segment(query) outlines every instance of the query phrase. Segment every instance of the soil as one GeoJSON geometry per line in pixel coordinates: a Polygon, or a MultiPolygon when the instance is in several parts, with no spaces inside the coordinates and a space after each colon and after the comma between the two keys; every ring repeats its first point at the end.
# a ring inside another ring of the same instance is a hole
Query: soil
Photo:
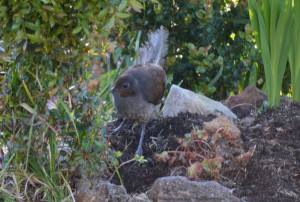
{"type": "MultiPolygon", "coordinates": [[[[255,147],[254,153],[247,163],[242,166],[223,163],[221,172],[221,176],[217,181],[223,185],[234,190],[234,195],[241,198],[245,201],[262,201],[269,202],[280,201],[284,202],[295,201],[300,201],[300,103],[291,102],[288,98],[282,98],[280,106],[274,109],[269,109],[265,111],[252,113],[252,115],[237,121],[235,123],[241,131],[242,145],[245,151],[255,147]]],[[[145,138],[143,146],[143,154],[147,162],[142,164],[135,162],[127,163],[119,169],[119,172],[125,187],[129,193],[136,193],[145,192],[157,178],[165,176],[176,175],[181,172],[175,172],[178,168],[169,166],[165,163],[157,162],[153,159],[153,154],[176,149],[178,145],[176,138],[183,137],[186,133],[191,132],[195,127],[202,129],[203,122],[212,120],[214,116],[205,117],[200,115],[188,114],[181,114],[177,117],[169,118],[160,118],[153,120],[147,124],[145,138]]],[[[138,144],[140,131],[141,127],[129,122],[125,122],[118,135],[112,134],[108,137],[113,148],[122,152],[121,163],[132,159],[138,144]]],[[[121,123],[121,119],[109,125],[110,129],[116,128],[121,123]]],[[[119,184],[119,180],[116,174],[111,181],[116,184],[119,184]]],[[[211,180],[208,176],[199,180],[211,180]]]]}

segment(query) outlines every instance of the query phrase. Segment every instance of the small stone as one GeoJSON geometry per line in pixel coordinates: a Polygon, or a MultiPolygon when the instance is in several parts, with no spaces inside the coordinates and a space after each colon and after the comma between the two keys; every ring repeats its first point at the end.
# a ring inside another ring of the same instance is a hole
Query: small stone
{"type": "Polygon", "coordinates": [[[203,125],[203,129],[211,135],[215,134],[219,129],[224,128],[231,134],[231,138],[233,139],[237,139],[240,138],[241,134],[241,132],[237,126],[230,120],[227,118],[223,116],[221,116],[217,117],[209,122],[204,122],[203,125]]]}

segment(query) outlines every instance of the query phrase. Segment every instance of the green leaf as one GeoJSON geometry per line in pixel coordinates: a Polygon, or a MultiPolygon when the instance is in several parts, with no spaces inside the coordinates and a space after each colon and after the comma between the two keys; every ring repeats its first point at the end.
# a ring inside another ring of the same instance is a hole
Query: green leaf
{"type": "Polygon", "coordinates": [[[84,26],[86,27],[83,27],[84,32],[88,35],[90,35],[90,29],[89,31],[88,26],[84,26]]]}
{"type": "Polygon", "coordinates": [[[122,0],[118,8],[118,11],[123,11],[126,7],[128,0],[122,0]]]}
{"type": "Polygon", "coordinates": [[[21,19],[17,18],[19,19],[17,19],[13,22],[11,30],[18,30],[20,27],[22,23],[21,19]]]}
{"type": "Polygon", "coordinates": [[[292,21],[292,28],[291,33],[292,31],[291,39],[293,42],[289,50],[289,63],[291,75],[292,93],[292,99],[299,102],[300,100],[300,39],[299,35],[300,29],[300,23],[299,25],[298,20],[300,17],[300,2],[295,0],[294,3],[294,7],[293,5],[292,11],[294,15],[292,21]]]}
{"type": "Polygon", "coordinates": [[[259,1],[253,0],[249,0],[249,4],[250,18],[254,29],[257,42],[261,51],[264,67],[266,79],[266,86],[268,93],[268,99],[271,105],[275,105],[275,106],[279,104],[280,92],[282,84],[283,77],[286,66],[287,58],[287,53],[289,52],[290,34],[291,14],[291,10],[292,2],[289,0],[285,1],[279,0],[263,0],[259,1]]]}
{"type": "Polygon", "coordinates": [[[54,14],[57,18],[62,18],[66,16],[67,16],[67,14],[63,12],[58,12],[54,14]]]}
{"type": "Polygon", "coordinates": [[[0,17],[4,17],[7,11],[7,7],[5,6],[0,6],[0,17]]]}
{"type": "Polygon", "coordinates": [[[30,113],[33,114],[35,114],[35,110],[27,104],[26,103],[20,103],[22,104],[18,104],[30,113]]]}
{"type": "Polygon", "coordinates": [[[73,28],[72,34],[76,34],[80,32],[82,29],[82,28],[83,27],[80,26],[76,27],[74,30],[73,28]]]}
{"type": "Polygon", "coordinates": [[[196,67],[196,72],[202,74],[200,73],[204,73],[206,70],[207,69],[199,66],[196,67]]]}
{"type": "Polygon", "coordinates": [[[31,108],[29,109],[34,111],[29,113],[32,113],[33,115],[30,122],[29,136],[28,138],[27,149],[26,160],[25,167],[26,165],[25,169],[27,172],[27,168],[29,159],[29,155],[31,146],[32,138],[33,130],[33,126],[36,115],[37,110],[37,106],[35,106],[35,109],[33,109],[30,107],[25,103],[23,103],[24,105],[24,107],[29,108],[31,108]]]}
{"type": "Polygon", "coordinates": [[[107,14],[109,10],[110,9],[107,8],[103,9],[103,10],[99,12],[98,17],[98,19],[102,19],[106,14],[107,16],[107,14]]]}
{"type": "Polygon", "coordinates": [[[30,22],[25,22],[25,27],[33,31],[37,30],[36,29],[36,25],[30,22]]]}
{"type": "Polygon", "coordinates": [[[206,159],[204,159],[201,163],[203,169],[209,172],[210,170],[211,172],[211,166],[208,160],[206,159]]]}
{"type": "Polygon", "coordinates": [[[116,16],[123,19],[126,18],[130,17],[130,14],[126,13],[116,13],[116,16]]]}
{"type": "Polygon", "coordinates": [[[77,10],[81,8],[82,4],[82,0],[78,0],[76,4],[75,5],[75,9],[77,9],[77,10]]]}
{"type": "Polygon", "coordinates": [[[15,41],[18,42],[23,39],[24,33],[22,29],[21,29],[17,31],[17,35],[16,36],[15,41]]]}
{"type": "Polygon", "coordinates": [[[115,19],[113,16],[107,24],[106,27],[109,31],[112,27],[114,27],[115,23],[115,19]]]}
{"type": "Polygon", "coordinates": [[[114,154],[114,155],[116,158],[120,158],[123,154],[122,152],[118,151],[117,150],[114,154]]]}
{"type": "Polygon", "coordinates": [[[63,33],[63,27],[59,27],[53,34],[53,36],[56,36],[62,33],[63,33]]]}
{"type": "Polygon", "coordinates": [[[2,6],[1,4],[0,9],[1,12],[5,11],[6,12],[7,11],[7,7],[6,6],[2,6]]]}
{"type": "Polygon", "coordinates": [[[57,82],[57,78],[53,78],[55,79],[50,80],[48,84],[48,86],[49,88],[53,88],[57,82]]]}
{"type": "Polygon", "coordinates": [[[43,9],[44,9],[51,12],[55,12],[53,11],[55,10],[53,6],[45,5],[41,7],[43,7],[43,9]]]}
{"type": "Polygon", "coordinates": [[[26,92],[28,97],[31,102],[31,103],[35,105],[34,99],[33,98],[29,90],[27,85],[24,80],[22,80],[22,84],[26,92]]]}
{"type": "Polygon", "coordinates": [[[43,10],[41,11],[42,19],[45,23],[46,22],[48,21],[48,16],[46,11],[43,10]]]}
{"type": "Polygon", "coordinates": [[[33,43],[37,43],[41,42],[41,40],[39,36],[31,34],[27,34],[26,36],[27,36],[29,40],[33,43]]]}
{"type": "Polygon", "coordinates": [[[143,9],[143,5],[139,2],[135,0],[130,0],[130,4],[135,7],[141,9],[143,9]]]}
{"type": "Polygon", "coordinates": [[[212,94],[212,93],[216,92],[217,88],[214,86],[207,86],[207,92],[212,94]]]}
{"type": "Polygon", "coordinates": [[[194,50],[196,49],[195,45],[192,43],[187,43],[186,45],[189,49],[194,50]]]}
{"type": "Polygon", "coordinates": [[[55,22],[53,16],[51,15],[49,19],[50,26],[52,29],[55,24],[55,22]]]}
{"type": "Polygon", "coordinates": [[[252,27],[254,31],[254,34],[256,42],[259,48],[261,47],[260,37],[259,34],[260,34],[259,29],[259,23],[257,11],[257,5],[255,1],[256,0],[249,0],[249,14],[251,22],[252,27]]]}

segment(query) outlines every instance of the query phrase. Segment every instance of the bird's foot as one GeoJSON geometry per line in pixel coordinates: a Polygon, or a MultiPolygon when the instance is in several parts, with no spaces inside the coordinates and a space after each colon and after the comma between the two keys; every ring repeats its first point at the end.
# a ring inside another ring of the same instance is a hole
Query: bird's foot
{"type": "Polygon", "coordinates": [[[112,134],[116,134],[116,136],[118,136],[120,132],[122,127],[125,120],[124,118],[120,125],[116,128],[112,130],[112,134]]]}
{"type": "Polygon", "coordinates": [[[135,153],[135,155],[137,155],[142,156],[143,152],[142,153],[142,148],[139,148],[139,146],[135,153]]]}

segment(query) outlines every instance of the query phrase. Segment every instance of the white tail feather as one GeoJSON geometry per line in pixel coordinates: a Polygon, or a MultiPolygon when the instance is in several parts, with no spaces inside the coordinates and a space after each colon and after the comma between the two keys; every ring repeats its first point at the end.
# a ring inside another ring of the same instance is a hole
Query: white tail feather
{"type": "Polygon", "coordinates": [[[168,49],[168,38],[169,32],[162,25],[159,30],[158,28],[155,32],[148,34],[148,41],[140,48],[139,53],[139,64],[154,63],[152,64],[162,65],[164,62],[164,57],[166,56],[168,49]]]}

